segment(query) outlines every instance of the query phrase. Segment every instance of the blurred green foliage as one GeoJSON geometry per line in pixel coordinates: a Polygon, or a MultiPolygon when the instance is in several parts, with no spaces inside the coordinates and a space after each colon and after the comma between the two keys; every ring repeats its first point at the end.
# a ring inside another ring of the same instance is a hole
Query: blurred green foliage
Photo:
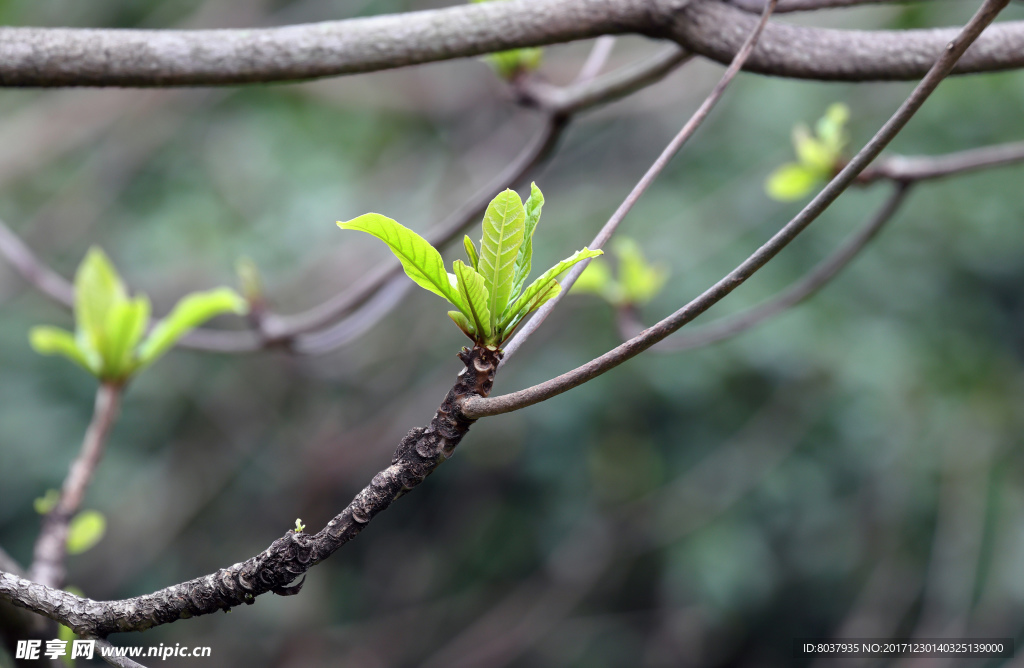
{"type": "MultiPolygon", "coordinates": [[[[646,354],[592,382],[528,410],[477,422],[453,459],[331,559],[315,567],[299,597],[263,597],[244,610],[177,623],[114,643],[211,645],[218,665],[389,666],[430,665],[543,666],[792,665],[791,638],[832,634],[859,609],[896,636],[964,613],[970,634],[1016,636],[1024,625],[1024,411],[1024,207],[1021,165],[920,185],[881,237],[815,299],[732,341],[674,356],[646,354]]],[[[205,91],[0,91],[0,215],[43,257],[69,277],[92,244],[108,250],[130,288],[147,293],[162,314],[184,293],[231,282],[238,257],[252,257],[272,309],[299,312],[352,284],[388,252],[373,240],[336,234],[333,221],[380,208],[421,234],[509,161],[539,125],[532,112],[511,108],[489,68],[469,59],[411,70],[302,84],[205,91]]],[[[431,300],[408,297],[380,329],[331,354],[309,359],[274,351],[242,358],[178,351],[134,383],[86,502],[108,518],[103,542],[69,561],[71,581],[94,599],[134,597],[256,555],[300,516],[316,532],[380,469],[408,429],[426,424],[459,369],[460,334],[437,317],[431,300]]],[[[789,219],[795,207],[766,197],[761,186],[772,169],[791,158],[791,127],[839,101],[849,106],[851,148],[859,147],[900,103],[912,84],[819,84],[743,75],[706,125],[622,225],[652,260],[668,262],[672,277],[640,312],[652,323],[713,283],[789,219]]],[[[33,354],[24,334],[39,321],[72,325],[71,317],[29,289],[0,262],[0,546],[27,562],[39,524],[32,502],[61,483],[90,416],[94,383],[65,362],[33,354]]],[[[544,185],[547,241],[534,260],[547,267],[590,239],[700,99],[716,68],[697,63],[652,88],[577,120],[551,162],[531,177],[544,185]]],[[[937,153],[1020,139],[1024,73],[952,78],[939,90],[890,148],[905,155],[937,153]]],[[[0,1],[0,19],[9,24],[169,27],[203,9],[275,20],[319,20],[424,7],[402,2],[138,3],[0,1]]],[[[581,298],[565,302],[497,378],[496,393],[524,387],[586,362],[619,343],[610,309],[581,298]]],[[[800,277],[868,216],[886,195],[881,185],[847,194],[800,239],[703,320],[754,305],[800,277]]],[[[954,24],[974,9],[960,3],[920,3],[911,7],[865,7],[842,17],[847,27],[888,28],[954,24]]],[[[543,74],[567,82],[586,55],[583,44],[548,48],[543,74]]],[[[619,38],[612,65],[624,64],[658,47],[639,38],[619,38]]],[[[1015,3],[1004,18],[1024,19],[1015,3]]]]}

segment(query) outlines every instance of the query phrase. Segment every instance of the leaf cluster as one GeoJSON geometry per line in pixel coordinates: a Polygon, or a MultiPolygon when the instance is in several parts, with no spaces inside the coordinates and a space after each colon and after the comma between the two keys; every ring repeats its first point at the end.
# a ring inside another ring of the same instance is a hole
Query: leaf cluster
{"type": "Polygon", "coordinates": [[[850,112],[846,105],[838,103],[830,106],[823,117],[816,122],[814,134],[805,123],[799,123],[794,127],[792,138],[797,161],[783,164],[774,170],[767,179],[765,185],[766,192],[771,198],[781,201],[793,201],[803,198],[816,187],[827,181],[842,167],[844,151],[849,141],[846,127],[850,112]]]}
{"type": "Polygon", "coordinates": [[[445,299],[457,309],[448,313],[459,328],[478,345],[497,350],[528,314],[559,294],[561,287],[555,278],[577,263],[602,254],[600,250],[582,249],[549,269],[526,287],[526,281],[532,268],[533,240],[544,202],[543,194],[535,184],[531,184],[531,193],[525,205],[515,191],[507,190],[497,195],[489,204],[484,215],[479,249],[468,236],[463,239],[468,261],[455,260],[452,273],[448,273],[437,249],[415,232],[380,214],[368,213],[346,222],[337,222],[340,228],[366,232],[386,243],[401,263],[408,276],[420,286],[445,299]]]}
{"type": "Polygon", "coordinates": [[[101,249],[94,247],[89,251],[76,272],[74,309],[76,328],[74,333],[55,327],[43,326],[33,328],[29,336],[31,345],[38,353],[63,355],[105,382],[124,383],[134,374],[154,362],[192,329],[220,314],[230,312],[241,314],[248,308],[245,300],[232,290],[224,288],[190,294],[179,301],[168,316],[157,323],[147,335],[151,309],[149,299],[144,295],[130,296],[119,274],[101,249]]]}
{"type": "Polygon", "coordinates": [[[613,244],[612,250],[617,262],[617,275],[613,275],[611,267],[603,259],[592,262],[578,278],[572,289],[572,293],[595,294],[617,307],[639,306],[649,302],[662,289],[670,274],[668,267],[663,263],[652,263],[648,261],[638,243],[633,238],[621,237],[613,244]]]}

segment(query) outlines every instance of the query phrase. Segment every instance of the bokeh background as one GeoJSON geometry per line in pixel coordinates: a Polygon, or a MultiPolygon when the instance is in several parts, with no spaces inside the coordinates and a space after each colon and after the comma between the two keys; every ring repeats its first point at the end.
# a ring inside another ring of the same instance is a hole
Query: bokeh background
{"type": "MultiPolygon", "coordinates": [[[[892,224],[850,268],[811,301],[733,340],[680,354],[646,354],[576,390],[528,409],[478,422],[451,461],[310,575],[298,597],[264,596],[253,606],[111,639],[117,644],[211,645],[214,658],[165,665],[403,667],[809,665],[791,655],[794,637],[1021,636],[1024,632],[1024,195],[1024,167],[1014,166],[919,186],[892,224]]],[[[480,60],[464,60],[397,71],[295,84],[217,90],[0,90],[0,215],[47,263],[69,276],[91,244],[103,246],[134,289],[149,293],[159,314],[187,291],[237,283],[233,264],[246,256],[259,265],[273,309],[296,313],[342,290],[388,255],[379,241],[338,230],[333,221],[377,210],[422,233],[507,165],[541,125],[538,113],[516,106],[502,81],[480,60]]],[[[239,356],[174,351],[133,383],[85,505],[108,516],[108,532],[99,546],[70,560],[70,582],[95,599],[129,598],[256,555],[300,518],[317,531],[385,464],[407,429],[426,424],[460,367],[454,353],[466,342],[437,298],[417,289],[371,331],[335,351],[309,358],[272,351],[239,356]]],[[[742,74],[706,125],[627,218],[621,232],[671,269],[671,279],[641,315],[651,323],[698,293],[743,259],[798,209],[763,194],[766,174],[792,157],[790,130],[838,101],[849,104],[854,147],[868,140],[913,84],[820,84],[742,74]]],[[[26,331],[35,324],[71,325],[70,315],[29,287],[0,261],[0,545],[26,563],[40,523],[32,500],[61,483],[90,416],[95,382],[69,363],[32,353],[26,331]]],[[[721,66],[695,61],[645,91],[577,118],[550,161],[532,174],[547,196],[534,266],[545,266],[586,244],[720,75],[721,66]]],[[[0,23],[18,25],[241,27],[350,17],[438,6],[428,0],[138,0],[4,0],[0,23]]],[[[1024,138],[1024,72],[948,80],[891,146],[890,152],[926,155],[1024,138]]],[[[599,355],[619,342],[613,309],[593,296],[571,296],[499,375],[497,393],[525,387],[599,355]]],[[[702,322],[757,304],[803,274],[863,221],[888,192],[879,185],[848,193],[799,240],[702,322]]],[[[845,27],[894,28],[963,24],[978,3],[938,1],[779,18],[845,27]]],[[[555,84],[571,81],[591,45],[548,47],[540,75],[555,84]]],[[[622,66],[663,47],[647,39],[619,37],[607,68],[622,66]]],[[[1024,18],[1024,7],[1014,2],[1002,18],[1024,18]]]]}

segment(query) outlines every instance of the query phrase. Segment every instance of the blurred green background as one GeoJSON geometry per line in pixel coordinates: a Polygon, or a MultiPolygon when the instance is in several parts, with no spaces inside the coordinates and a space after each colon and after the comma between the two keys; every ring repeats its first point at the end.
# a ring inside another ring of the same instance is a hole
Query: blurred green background
{"type": "MultiPolygon", "coordinates": [[[[477,423],[453,460],[310,575],[300,596],[262,596],[254,606],[111,639],[116,644],[212,645],[211,666],[809,666],[791,655],[797,637],[1020,636],[1024,633],[1024,232],[1024,166],[1014,166],[921,185],[878,240],[819,296],[755,330],[716,346],[673,355],[650,353],[547,403],[477,423]]],[[[379,241],[339,231],[333,222],[377,210],[422,233],[508,164],[541,124],[537,113],[519,108],[487,64],[464,60],[397,71],[297,84],[206,90],[0,90],[0,216],[47,262],[69,276],[92,243],[104,247],[132,287],[149,293],[159,314],[187,291],[235,283],[233,263],[245,255],[258,263],[274,310],[295,313],[339,292],[388,255],[379,241]]],[[[70,582],[95,599],[130,598],[256,555],[300,518],[317,531],[381,468],[407,429],[426,424],[461,366],[454,355],[465,342],[438,299],[417,289],[369,333],[329,354],[301,358],[274,351],[237,357],[175,350],[132,385],[85,506],[107,514],[108,534],[95,549],[70,559],[70,582]]],[[[908,93],[913,84],[819,84],[742,74],[707,123],[625,221],[621,231],[673,272],[665,288],[641,313],[648,324],[677,308],[745,258],[800,207],[766,198],[763,179],[791,156],[790,130],[838,101],[849,104],[854,148],[865,142],[908,93]]],[[[0,545],[26,563],[40,523],[31,502],[62,481],[89,419],[95,382],[64,359],[38,357],[28,347],[27,330],[37,323],[71,326],[70,316],[30,288],[0,261],[0,545]]],[[[647,90],[576,119],[550,161],[532,175],[547,195],[534,266],[545,267],[587,243],[718,78],[721,66],[695,61],[647,90]]],[[[0,2],[0,23],[17,25],[242,27],[341,18],[440,6],[411,0],[6,1],[0,2]]],[[[948,80],[889,149],[896,154],[933,154],[1024,138],[1024,72],[948,80]]],[[[524,388],[584,362],[618,344],[614,311],[593,296],[571,296],[502,372],[495,392],[524,388]]],[[[755,305],[798,278],[854,230],[887,195],[886,185],[848,193],[797,242],[701,321],[755,305]]],[[[978,3],[938,2],[781,17],[829,26],[889,28],[963,24],[978,3]]],[[[571,81],[590,48],[582,43],[548,48],[539,75],[556,84],[571,81]]],[[[622,66],[664,47],[647,39],[619,37],[608,67],[622,66]]],[[[1002,18],[1024,19],[1024,7],[1015,2],[1002,18]]]]}

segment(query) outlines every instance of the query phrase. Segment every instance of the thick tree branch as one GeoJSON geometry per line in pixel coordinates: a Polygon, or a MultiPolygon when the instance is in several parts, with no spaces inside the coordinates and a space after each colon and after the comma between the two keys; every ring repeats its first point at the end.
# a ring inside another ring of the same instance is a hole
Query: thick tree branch
{"type": "MultiPolygon", "coordinates": [[[[729,84],[740,70],[754,49],[778,0],[769,0],[760,19],[719,81],[698,108],[652,164],[588,246],[591,250],[601,249],[614,233],[621,222],[652,183],[700,126],[723,95],[729,84]]],[[[562,281],[562,289],[556,297],[549,301],[534,314],[505,346],[505,356],[507,360],[526,341],[564,297],[590,261],[586,260],[573,267],[562,281]]]]}
{"type": "Polygon", "coordinates": [[[55,507],[44,517],[41,531],[35,544],[33,558],[28,577],[33,581],[52,587],[61,587],[64,583],[65,572],[64,561],[70,521],[79,508],[103,453],[108,434],[117,417],[121,390],[120,386],[104,382],[98,386],[92,420],[87,430],[78,457],[73,461],[68,474],[64,481],[60,497],[55,507]]]}
{"type": "Polygon", "coordinates": [[[114,632],[141,631],[159,625],[252,603],[257,596],[269,592],[285,595],[297,594],[302,584],[292,583],[357,535],[376,515],[390,506],[392,502],[422,482],[431,472],[451,455],[474,421],[461,415],[457,407],[470,396],[485,396],[490,392],[501,353],[476,348],[459,353],[465,368],[426,428],[414,428],[399,444],[390,466],[379,472],[345,509],[315,535],[290,531],[257,556],[212,574],[170,587],[151,594],[121,601],[100,602],[87,599],[0,571],[0,598],[64,624],[81,635],[104,637],[114,632]]]}
{"type": "MultiPolygon", "coordinates": [[[[445,9],[272,28],[225,30],[145,30],[0,27],[0,86],[129,86],[133,87],[219,85],[298,80],[379,70],[471,56],[513,48],[559,43],[611,34],[634,33],[675,40],[682,47],[725,63],[730,61],[756,20],[747,11],[712,0],[511,0],[507,2],[461,5],[445,9]]],[[[783,76],[832,80],[909,80],[921,77],[956,30],[848,31],[771,24],[761,47],[748,62],[748,70],[783,76]]],[[[1024,66],[1024,22],[997,25],[959,64],[958,72],[994,71],[1024,66]]]]}
{"type": "Polygon", "coordinates": [[[776,255],[828,208],[899,132],[953,68],[958,59],[1007,4],[1010,0],[985,0],[984,4],[947,48],[907,99],[877,133],[805,208],[751,256],[718,282],[688,304],[639,335],[597,358],[575,369],[538,385],[498,397],[468,399],[462,406],[465,416],[475,418],[510,412],[540,402],[576,387],[619,365],[646,350],[701,314],[733,291],[776,255]]]}

